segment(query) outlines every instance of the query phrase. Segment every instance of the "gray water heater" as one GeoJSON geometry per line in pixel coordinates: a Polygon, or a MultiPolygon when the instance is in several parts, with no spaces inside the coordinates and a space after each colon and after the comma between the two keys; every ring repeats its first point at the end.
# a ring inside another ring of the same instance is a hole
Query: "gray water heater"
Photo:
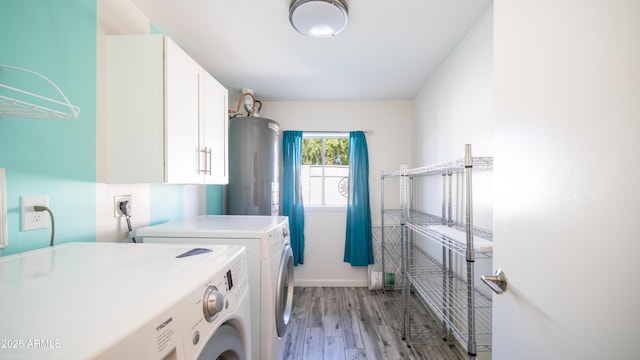
{"type": "Polygon", "coordinates": [[[246,117],[235,117],[230,120],[229,129],[229,183],[227,189],[227,214],[234,215],[279,215],[279,176],[281,156],[280,130],[277,122],[267,118],[248,116],[246,117]]]}

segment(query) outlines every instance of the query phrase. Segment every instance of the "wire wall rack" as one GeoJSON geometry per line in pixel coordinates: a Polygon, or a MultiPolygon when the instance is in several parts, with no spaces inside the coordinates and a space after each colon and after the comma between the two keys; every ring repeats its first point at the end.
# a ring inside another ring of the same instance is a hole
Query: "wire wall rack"
{"type": "Polygon", "coordinates": [[[72,119],[77,118],[80,112],[80,108],[71,104],[67,97],[55,83],[43,75],[28,69],[0,64],[0,69],[7,69],[11,71],[15,71],[27,73],[46,81],[49,85],[55,89],[60,98],[59,100],[40,95],[2,83],[0,83],[0,117],[32,118],[51,119],[72,119]]]}
{"type": "Polygon", "coordinates": [[[410,169],[403,163],[400,170],[381,174],[381,231],[385,230],[385,218],[401,226],[401,255],[399,261],[386,251],[385,236],[382,234],[382,267],[390,266],[402,274],[403,322],[402,337],[410,347],[414,336],[422,335],[412,327],[409,315],[409,294],[413,292],[419,295],[422,301],[442,322],[443,338],[453,347],[455,338],[465,347],[470,358],[475,358],[478,351],[491,351],[491,297],[475,288],[474,271],[475,259],[493,259],[493,236],[491,230],[473,227],[472,173],[476,171],[488,171],[493,169],[493,159],[489,157],[471,157],[471,145],[466,144],[464,159],[410,169]],[[442,216],[437,216],[413,209],[414,186],[413,177],[442,175],[442,216]],[[464,223],[452,221],[452,174],[462,173],[464,181],[464,223]],[[400,209],[385,209],[385,179],[399,178],[400,194],[400,209]],[[414,243],[414,236],[419,236],[441,247],[442,254],[439,260],[414,243]],[[464,260],[466,271],[455,272],[454,257],[464,260]]]}

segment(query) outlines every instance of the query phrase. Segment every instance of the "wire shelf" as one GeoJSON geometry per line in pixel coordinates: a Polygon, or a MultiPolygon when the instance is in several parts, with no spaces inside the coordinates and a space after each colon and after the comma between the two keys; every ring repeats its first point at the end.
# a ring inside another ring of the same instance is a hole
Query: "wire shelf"
{"type": "MultiPolygon", "coordinates": [[[[406,171],[406,175],[415,176],[426,176],[439,175],[451,173],[459,173],[465,171],[464,159],[460,159],[454,161],[448,162],[427,166],[410,169],[406,171]]],[[[493,157],[472,157],[472,166],[474,171],[492,170],[493,166],[493,157]]]]}
{"type": "Polygon", "coordinates": [[[383,174],[381,176],[382,179],[389,178],[394,178],[402,176],[402,174],[400,170],[392,172],[383,174]]]}
{"type": "Polygon", "coordinates": [[[80,112],[80,108],[71,104],[60,88],[48,78],[34,71],[22,68],[0,64],[0,68],[10,69],[28,73],[43,79],[51,85],[58,93],[63,101],[53,99],[26,91],[0,83],[0,90],[2,90],[4,95],[0,94],[0,117],[34,118],[49,119],[72,119],[77,118],[80,112]]]}
{"type": "MultiPolygon", "coordinates": [[[[417,247],[413,247],[414,257],[407,276],[413,286],[413,290],[429,305],[430,309],[440,316],[445,323],[452,329],[454,334],[463,345],[467,342],[468,329],[467,325],[468,307],[468,284],[466,280],[447,270],[435,259],[417,247]]],[[[474,289],[476,340],[478,351],[491,351],[491,334],[492,302],[490,298],[478,290],[474,289]]]]}
{"type": "MultiPolygon", "coordinates": [[[[409,169],[405,171],[400,170],[383,174],[381,178],[388,178],[399,177],[404,175],[411,176],[429,176],[463,172],[465,168],[464,159],[458,159],[458,160],[432,165],[409,169]]],[[[485,171],[493,169],[493,157],[473,157],[472,162],[473,171],[485,171]]]]}
{"type": "MultiPolygon", "coordinates": [[[[465,256],[467,248],[466,240],[460,242],[460,237],[466,237],[466,225],[461,223],[453,222],[450,227],[455,231],[462,232],[461,236],[453,237],[450,232],[444,233],[439,230],[438,226],[447,222],[441,217],[418,211],[412,211],[408,219],[403,218],[402,211],[397,209],[389,210],[385,209],[383,214],[399,222],[404,224],[409,228],[419,234],[451,250],[460,255],[465,256]]],[[[480,239],[485,240],[482,247],[478,246],[474,247],[475,253],[477,258],[492,258],[493,254],[492,250],[492,246],[489,242],[493,241],[492,231],[474,226],[473,231],[474,241],[480,239]]]]}
{"type": "Polygon", "coordinates": [[[403,222],[402,215],[402,211],[398,209],[383,209],[383,214],[388,217],[398,222],[398,223],[402,223],[403,222]]]}

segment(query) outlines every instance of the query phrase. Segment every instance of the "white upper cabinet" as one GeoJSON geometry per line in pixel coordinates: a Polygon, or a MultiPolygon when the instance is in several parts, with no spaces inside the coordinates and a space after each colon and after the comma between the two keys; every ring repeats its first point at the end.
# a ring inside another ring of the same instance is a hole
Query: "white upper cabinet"
{"type": "Polygon", "coordinates": [[[227,90],[170,39],[162,35],[128,35],[107,37],[107,183],[224,184],[228,182],[228,149],[227,90]]]}
{"type": "Polygon", "coordinates": [[[204,99],[201,111],[203,121],[201,122],[200,137],[201,148],[205,148],[205,153],[209,156],[199,157],[207,162],[199,167],[205,168],[205,183],[212,184],[228,184],[228,90],[211,76],[205,76],[202,86],[204,99]],[[225,114],[221,121],[220,114],[225,114]]]}

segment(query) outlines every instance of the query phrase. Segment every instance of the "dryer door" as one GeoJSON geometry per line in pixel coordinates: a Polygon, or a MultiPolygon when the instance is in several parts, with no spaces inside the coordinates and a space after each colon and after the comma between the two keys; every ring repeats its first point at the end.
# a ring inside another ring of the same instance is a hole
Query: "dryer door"
{"type": "Polygon", "coordinates": [[[247,358],[244,349],[243,343],[240,335],[236,328],[229,324],[223,324],[216,330],[198,357],[198,360],[215,360],[219,359],[232,360],[246,360],[247,358]]]}
{"type": "Polygon", "coordinates": [[[277,334],[281,339],[286,333],[291,314],[294,286],[294,276],[293,253],[290,245],[286,244],[284,248],[279,267],[277,279],[276,294],[276,312],[275,310],[277,334]]]}

